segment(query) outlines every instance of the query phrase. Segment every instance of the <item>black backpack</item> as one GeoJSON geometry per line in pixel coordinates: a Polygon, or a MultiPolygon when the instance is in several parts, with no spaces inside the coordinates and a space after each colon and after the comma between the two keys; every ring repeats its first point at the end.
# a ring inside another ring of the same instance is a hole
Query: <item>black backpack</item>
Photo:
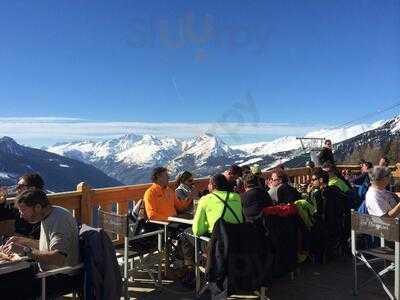
{"type": "Polygon", "coordinates": [[[221,216],[215,224],[212,233],[208,249],[207,271],[206,275],[210,285],[210,289],[214,297],[226,293],[228,295],[246,292],[251,292],[258,289],[263,286],[265,287],[269,285],[271,281],[271,268],[273,259],[268,244],[266,231],[260,226],[250,223],[242,223],[233,210],[227,203],[229,196],[228,192],[226,200],[222,200],[219,196],[214,194],[218,199],[224,203],[224,208],[221,216]],[[226,222],[224,218],[227,208],[233,215],[238,223],[234,224],[226,222]]]}

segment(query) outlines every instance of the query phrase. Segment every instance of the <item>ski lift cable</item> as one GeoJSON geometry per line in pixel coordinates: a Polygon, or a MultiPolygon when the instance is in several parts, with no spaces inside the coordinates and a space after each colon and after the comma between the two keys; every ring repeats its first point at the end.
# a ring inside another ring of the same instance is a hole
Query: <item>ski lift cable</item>
{"type": "Polygon", "coordinates": [[[378,115],[383,113],[394,109],[398,107],[400,107],[400,101],[397,102],[387,107],[379,109],[373,112],[368,113],[362,116],[332,128],[333,129],[347,128],[348,127],[354,123],[358,121],[361,121],[371,117],[371,116],[378,115]]]}

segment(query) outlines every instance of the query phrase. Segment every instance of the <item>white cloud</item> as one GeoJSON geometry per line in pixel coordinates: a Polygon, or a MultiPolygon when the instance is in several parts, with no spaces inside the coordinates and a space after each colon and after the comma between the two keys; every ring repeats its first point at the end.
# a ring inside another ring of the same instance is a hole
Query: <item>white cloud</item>
{"type": "Polygon", "coordinates": [[[309,125],[304,125],[285,123],[217,123],[156,123],[134,122],[110,122],[92,121],[73,118],[60,118],[50,117],[28,118],[15,118],[0,118],[0,136],[9,136],[14,138],[19,142],[31,145],[46,145],[57,142],[72,140],[92,139],[96,140],[114,137],[129,133],[142,134],[150,134],[158,136],[189,137],[197,135],[207,132],[218,135],[228,140],[233,143],[245,142],[245,136],[251,136],[260,141],[268,139],[268,136],[273,137],[288,135],[302,135],[310,131],[321,128],[323,126],[309,125]]]}

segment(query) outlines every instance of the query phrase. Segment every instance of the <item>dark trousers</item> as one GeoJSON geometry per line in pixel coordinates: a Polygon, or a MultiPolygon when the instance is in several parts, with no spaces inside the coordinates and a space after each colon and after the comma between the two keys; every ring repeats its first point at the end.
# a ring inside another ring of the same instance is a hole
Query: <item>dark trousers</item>
{"type": "Polygon", "coordinates": [[[184,263],[187,266],[192,266],[194,263],[194,243],[191,243],[189,238],[187,234],[185,233],[187,230],[191,230],[191,229],[190,225],[183,224],[177,223],[172,223],[168,225],[169,238],[174,239],[178,241],[178,248],[181,252],[183,257],[184,263]]]}

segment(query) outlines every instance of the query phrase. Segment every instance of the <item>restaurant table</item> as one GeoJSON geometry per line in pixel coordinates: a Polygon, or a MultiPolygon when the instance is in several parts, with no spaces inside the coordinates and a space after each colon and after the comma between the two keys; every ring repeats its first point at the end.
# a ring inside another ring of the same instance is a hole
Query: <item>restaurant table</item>
{"type": "MultiPolygon", "coordinates": [[[[181,224],[192,225],[193,221],[193,214],[188,213],[184,213],[174,217],[168,217],[168,221],[150,220],[148,220],[149,223],[158,225],[163,227],[164,231],[164,260],[167,260],[168,254],[169,256],[167,244],[168,238],[168,228],[174,224],[179,223],[181,224]]],[[[169,268],[168,264],[166,263],[165,265],[164,274],[167,275],[169,268]]]]}
{"type": "Polygon", "coordinates": [[[193,223],[193,215],[189,213],[186,213],[182,214],[178,214],[177,216],[169,217],[168,216],[168,221],[178,223],[190,225],[194,224],[193,223]]]}
{"type": "Polygon", "coordinates": [[[20,300],[25,299],[31,299],[33,296],[35,289],[34,290],[35,278],[35,272],[34,263],[25,261],[16,262],[8,263],[4,265],[0,265],[0,299],[16,299],[20,300]]]}

